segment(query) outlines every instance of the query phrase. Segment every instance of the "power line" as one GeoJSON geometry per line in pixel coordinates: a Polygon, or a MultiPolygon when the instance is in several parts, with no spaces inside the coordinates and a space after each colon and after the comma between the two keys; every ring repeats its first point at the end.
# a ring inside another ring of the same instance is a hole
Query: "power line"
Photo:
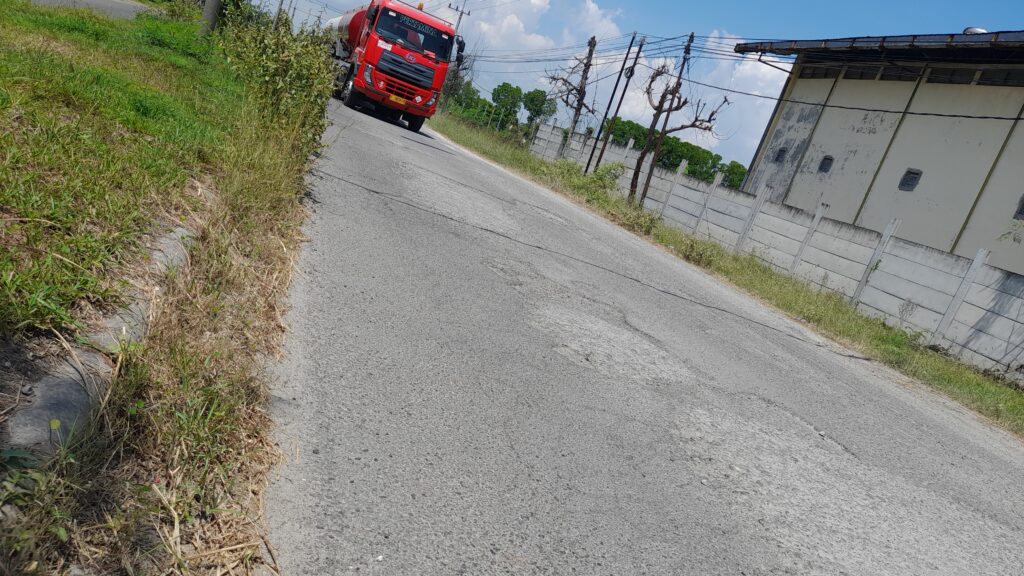
{"type": "MultiPolygon", "coordinates": [[[[764,95],[715,85],[694,80],[687,78],[683,79],[688,83],[725,92],[774,101],[820,107],[862,112],[871,112],[889,114],[903,114],[915,116],[968,119],[1013,121],[1024,120],[1023,116],[970,115],[930,112],[918,112],[912,111],[879,109],[804,101],[764,95]]],[[[656,69],[645,64],[640,64],[653,70],[656,69]]]]}

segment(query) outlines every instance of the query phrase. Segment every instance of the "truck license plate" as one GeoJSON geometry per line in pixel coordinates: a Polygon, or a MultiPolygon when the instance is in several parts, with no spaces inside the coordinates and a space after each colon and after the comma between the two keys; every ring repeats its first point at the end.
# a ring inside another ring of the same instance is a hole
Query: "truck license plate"
{"type": "Polygon", "coordinates": [[[407,100],[403,98],[394,95],[390,95],[390,100],[393,102],[403,106],[407,104],[407,100]]]}

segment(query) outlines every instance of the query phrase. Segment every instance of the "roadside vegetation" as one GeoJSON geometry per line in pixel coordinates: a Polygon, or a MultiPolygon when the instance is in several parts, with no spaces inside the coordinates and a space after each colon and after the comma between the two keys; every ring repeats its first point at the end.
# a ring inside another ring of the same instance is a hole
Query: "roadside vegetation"
{"type": "Polygon", "coordinates": [[[550,162],[538,158],[529,152],[524,131],[513,129],[499,131],[475,125],[449,113],[432,119],[430,126],[453,141],[532,180],[578,201],[626,228],[663,246],[678,256],[715,274],[832,338],[883,364],[887,365],[940,391],[1018,435],[1024,436],[1024,393],[1011,382],[996,375],[989,375],[927,347],[921,334],[912,334],[860,313],[839,295],[815,289],[801,281],[775,271],[752,255],[737,255],[712,241],[696,237],[667,224],[652,213],[630,204],[616,193],[617,166],[602,166],[596,174],[584,175],[580,167],[570,161],[550,162]]]}
{"type": "Polygon", "coordinates": [[[266,559],[260,516],[262,488],[275,455],[267,438],[266,389],[257,367],[275,351],[282,331],[279,302],[288,286],[294,251],[300,240],[305,168],[325,125],[325,108],[332,86],[332,71],[322,38],[315,32],[292,33],[288,21],[272,31],[268,17],[254,9],[230,8],[226,27],[209,39],[199,39],[196,7],[175,1],[174,16],[143,15],[132,21],[112,20],[84,11],[32,6],[22,0],[0,0],[0,335],[20,346],[45,338],[71,341],[95,316],[123,303],[127,281],[142,274],[151,240],[177,224],[192,231],[187,266],[165,277],[145,342],[115,357],[116,379],[91,428],[69,441],[51,462],[35,462],[26,454],[0,453],[0,573],[63,573],[75,565],[94,573],[221,573],[249,571],[266,559]]]}

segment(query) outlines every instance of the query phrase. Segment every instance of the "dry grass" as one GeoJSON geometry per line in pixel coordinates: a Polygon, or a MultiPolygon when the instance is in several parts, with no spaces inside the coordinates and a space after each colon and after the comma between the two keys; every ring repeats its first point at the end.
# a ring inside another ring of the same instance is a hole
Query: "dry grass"
{"type": "Polygon", "coordinates": [[[23,569],[33,562],[47,562],[54,571],[73,562],[106,573],[124,570],[130,573],[215,573],[230,566],[244,574],[270,558],[264,553],[261,500],[267,472],[277,457],[266,436],[269,426],[266,385],[254,367],[275,353],[283,330],[279,304],[288,286],[303,213],[296,193],[303,188],[303,159],[280,152],[299,139],[297,129],[269,140],[257,127],[243,124],[219,165],[225,169],[187,224],[197,234],[189,250],[189,266],[169,276],[144,345],[127,351],[118,361],[118,373],[97,425],[68,446],[44,469],[17,471],[5,499],[20,506],[26,516],[7,537],[9,566],[23,569]]]}
{"type": "MultiPolygon", "coordinates": [[[[67,441],[52,461],[32,464],[18,454],[0,453],[0,505],[18,512],[0,519],[0,573],[63,573],[74,565],[98,574],[240,574],[272,562],[261,525],[262,495],[267,471],[277,458],[268,439],[267,391],[258,367],[276,351],[283,331],[279,303],[287,288],[304,213],[300,204],[307,161],[317,135],[331,82],[310,38],[301,47],[311,62],[305,91],[283,114],[277,103],[269,103],[209,45],[195,46],[195,26],[160,20],[110,21],[83,12],[33,7],[15,0],[0,0],[0,18],[25,34],[0,32],[0,75],[18,73],[7,92],[0,90],[0,112],[26,106],[32,115],[27,130],[7,132],[13,177],[26,174],[36,181],[78,182],[76,193],[60,196],[61,187],[46,185],[7,190],[20,216],[49,196],[62,197],[60,235],[44,222],[20,226],[13,232],[33,235],[51,247],[57,241],[86,252],[90,286],[110,286],[107,292],[83,288],[81,271],[74,266],[41,268],[26,252],[17,254],[18,289],[60,295],[59,307],[25,307],[14,297],[2,303],[21,316],[11,326],[59,327],[74,330],[82,300],[117,301],[115,280],[164,217],[180,218],[194,234],[188,249],[188,265],[166,276],[145,341],[116,357],[116,378],[91,427],[67,441]],[[84,69],[84,74],[34,76],[33,59],[84,69]],[[111,235],[90,235],[90,216],[75,209],[92,205],[111,235]],[[133,175],[143,186],[112,188],[107,169],[133,175]],[[55,33],[83,55],[81,65],[66,61],[66,45],[45,40],[55,33]],[[40,155],[50,135],[71,154],[40,155]],[[102,102],[100,88],[88,86],[87,78],[100,78],[116,91],[102,102]],[[94,141],[117,162],[92,163],[94,141]],[[197,96],[167,99],[161,92],[189,87],[197,96]],[[105,210],[104,201],[123,203],[125,219],[105,210]],[[54,91],[63,97],[51,101],[41,97],[54,91]],[[162,79],[147,71],[153,62],[162,79]]],[[[291,58],[291,77],[302,77],[304,60],[291,58]]],[[[274,47],[287,52],[290,40],[277,33],[274,47]]],[[[259,53],[271,65],[274,54],[259,53]]]]}

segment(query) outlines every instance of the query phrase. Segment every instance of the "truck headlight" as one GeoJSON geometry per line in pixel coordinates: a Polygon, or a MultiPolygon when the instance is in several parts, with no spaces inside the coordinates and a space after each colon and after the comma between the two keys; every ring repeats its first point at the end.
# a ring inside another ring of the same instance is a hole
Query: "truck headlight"
{"type": "Polygon", "coordinates": [[[431,98],[425,103],[426,107],[431,107],[436,103],[438,96],[438,92],[433,92],[431,98]]]}
{"type": "Polygon", "coordinates": [[[365,83],[372,86],[373,84],[372,76],[373,68],[371,64],[368,63],[364,65],[363,72],[363,78],[365,83]]]}

